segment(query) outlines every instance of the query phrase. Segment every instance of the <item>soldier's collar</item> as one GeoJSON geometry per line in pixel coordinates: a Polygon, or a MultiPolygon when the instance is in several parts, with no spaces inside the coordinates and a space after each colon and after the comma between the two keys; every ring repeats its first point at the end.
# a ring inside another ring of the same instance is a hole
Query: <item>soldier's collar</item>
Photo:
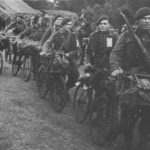
{"type": "Polygon", "coordinates": [[[101,34],[109,34],[109,31],[100,31],[99,29],[98,33],[101,34]]]}

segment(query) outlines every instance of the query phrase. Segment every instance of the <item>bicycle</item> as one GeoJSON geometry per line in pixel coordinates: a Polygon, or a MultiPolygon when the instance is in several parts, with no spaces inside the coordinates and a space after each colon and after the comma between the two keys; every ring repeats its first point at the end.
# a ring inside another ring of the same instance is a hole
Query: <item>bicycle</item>
{"type": "Polygon", "coordinates": [[[115,111],[116,104],[114,92],[111,90],[114,89],[112,82],[112,78],[107,77],[109,78],[103,79],[103,84],[101,89],[100,90],[102,91],[100,95],[96,97],[95,98],[92,102],[90,109],[89,118],[89,130],[90,136],[93,142],[98,145],[104,145],[105,141],[106,143],[108,138],[110,134],[110,133],[115,125],[116,120],[115,115],[114,116],[116,109],[115,111]]]}
{"type": "Polygon", "coordinates": [[[92,86],[91,79],[90,81],[91,77],[96,70],[97,69],[91,68],[93,67],[89,67],[84,70],[85,72],[85,76],[79,79],[76,84],[76,87],[73,99],[73,107],[75,115],[75,118],[78,123],[83,123],[88,117],[92,101],[93,101],[95,95],[95,91],[92,86]]]}
{"type": "Polygon", "coordinates": [[[0,52],[0,74],[2,74],[3,66],[3,58],[1,50],[0,52]]]}
{"type": "MultiPolygon", "coordinates": [[[[149,93],[149,96],[145,96],[143,89],[139,80],[139,77],[146,77],[150,79],[149,75],[138,74],[136,73],[131,75],[127,74],[120,75],[115,79],[111,79],[109,85],[111,82],[112,88],[111,88],[105,94],[98,97],[93,101],[90,112],[90,120],[89,127],[90,135],[94,143],[98,144],[99,145],[104,145],[108,142],[112,142],[116,137],[115,133],[117,128],[118,129],[123,126],[130,127],[130,131],[133,132],[135,125],[140,117],[140,115],[141,105],[150,104],[146,102],[149,100],[150,103],[150,95],[149,93]],[[124,105],[125,106],[131,106],[128,108],[132,111],[125,111],[124,105]]],[[[150,93],[150,90],[145,90],[147,91],[150,93]]],[[[111,87],[110,84],[108,87],[111,87]]]]}
{"type": "Polygon", "coordinates": [[[32,56],[28,56],[24,57],[23,62],[22,73],[23,77],[22,75],[24,81],[27,82],[30,80],[33,69],[33,67],[32,56]]]}
{"type": "Polygon", "coordinates": [[[52,50],[52,52],[50,55],[46,56],[46,62],[41,65],[39,69],[38,81],[38,85],[39,95],[43,100],[50,91],[50,96],[51,100],[50,100],[52,108],[57,112],[61,112],[64,108],[67,102],[67,90],[66,85],[65,78],[67,74],[65,66],[64,66],[61,64],[59,64],[59,66],[60,68],[55,67],[55,61],[58,61],[58,56],[64,57],[63,58],[60,59],[64,59],[65,56],[66,57],[65,53],[57,51],[52,50]]]}
{"type": "Polygon", "coordinates": [[[32,70],[32,57],[28,54],[26,54],[21,51],[19,51],[18,53],[17,51],[16,57],[17,58],[13,59],[12,68],[12,75],[15,76],[20,72],[24,81],[27,82],[29,81],[31,76],[32,70]]]}
{"type": "Polygon", "coordinates": [[[12,61],[12,56],[13,46],[12,46],[14,43],[16,39],[16,36],[12,35],[5,35],[6,40],[5,38],[4,41],[4,45],[6,45],[5,50],[5,60],[9,62],[11,65],[12,61]]]}
{"type": "Polygon", "coordinates": [[[16,63],[13,63],[12,66],[12,72],[15,72],[12,74],[16,75],[19,71],[20,69],[22,73],[22,77],[25,82],[28,82],[30,79],[33,72],[34,72],[34,74],[36,77],[35,73],[36,74],[33,69],[33,60],[34,54],[33,56],[33,51],[36,51],[36,53],[39,53],[40,49],[41,51],[40,47],[37,51],[34,49],[32,50],[31,46],[32,48],[32,46],[38,48],[38,43],[35,41],[29,41],[28,39],[26,40],[25,38],[25,43],[27,43],[24,48],[20,50],[20,51],[16,53],[16,63]]]}

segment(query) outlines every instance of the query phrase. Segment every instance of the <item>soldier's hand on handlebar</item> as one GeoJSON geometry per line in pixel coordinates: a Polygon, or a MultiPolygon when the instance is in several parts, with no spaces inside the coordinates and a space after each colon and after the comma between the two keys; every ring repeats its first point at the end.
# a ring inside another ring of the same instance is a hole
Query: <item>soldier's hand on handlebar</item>
{"type": "Polygon", "coordinates": [[[92,67],[92,64],[90,63],[86,63],[85,66],[88,67],[92,67]]]}
{"type": "Polygon", "coordinates": [[[119,68],[119,69],[115,70],[111,73],[111,77],[112,76],[114,77],[120,74],[123,74],[123,69],[119,68]]]}
{"type": "Polygon", "coordinates": [[[69,57],[69,53],[66,53],[65,56],[68,57],[69,57]]]}

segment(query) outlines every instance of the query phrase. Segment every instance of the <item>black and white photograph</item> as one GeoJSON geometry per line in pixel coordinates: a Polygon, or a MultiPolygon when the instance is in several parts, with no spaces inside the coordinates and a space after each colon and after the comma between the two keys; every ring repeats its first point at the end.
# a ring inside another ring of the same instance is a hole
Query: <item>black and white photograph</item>
{"type": "Polygon", "coordinates": [[[150,0],[0,0],[0,150],[150,150],[150,0]]]}

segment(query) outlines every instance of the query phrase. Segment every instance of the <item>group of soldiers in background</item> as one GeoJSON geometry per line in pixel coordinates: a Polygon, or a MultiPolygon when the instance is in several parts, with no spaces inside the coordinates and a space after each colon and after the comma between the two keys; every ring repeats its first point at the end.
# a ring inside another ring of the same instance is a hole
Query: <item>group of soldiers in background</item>
{"type": "MultiPolygon", "coordinates": [[[[150,57],[145,54],[141,52],[139,48],[127,29],[120,35],[119,35],[117,31],[113,29],[108,16],[101,16],[97,21],[95,30],[93,31],[90,24],[84,18],[74,21],[70,18],[59,15],[54,18],[51,23],[48,18],[38,15],[29,17],[25,17],[21,15],[18,15],[15,20],[5,27],[4,23],[0,22],[1,30],[11,33],[17,36],[18,39],[22,39],[26,37],[31,40],[38,41],[40,47],[32,47],[34,46],[27,47],[33,50],[34,76],[36,75],[39,65],[40,58],[39,53],[34,53],[36,51],[40,52],[41,55],[43,55],[50,52],[52,48],[57,51],[61,50],[65,52],[69,57],[70,65],[68,68],[69,72],[69,79],[67,85],[68,90],[73,87],[79,76],[78,69],[75,64],[71,62],[72,59],[76,53],[77,47],[78,46],[76,41],[78,40],[80,47],[84,54],[82,63],[83,63],[87,66],[93,66],[97,68],[105,68],[110,70],[112,76],[116,76],[119,74],[123,73],[124,70],[136,71],[150,73],[150,57]],[[88,38],[88,42],[84,45],[84,38],[88,38]]],[[[138,10],[135,15],[134,19],[135,19],[134,25],[136,26],[135,32],[142,42],[150,55],[150,8],[145,7],[138,10]]],[[[138,146],[139,150],[144,150],[149,141],[150,119],[149,117],[150,113],[150,106],[144,106],[141,111],[140,133],[141,137],[140,145],[138,146]]],[[[133,129],[124,124],[123,131],[128,146],[127,148],[133,150],[131,145],[133,138],[133,129]]],[[[99,86],[97,81],[101,80],[100,72],[99,71],[94,74],[93,81],[94,82],[96,91],[100,91],[99,86]]],[[[16,42],[13,46],[14,60],[18,53],[18,43],[16,42]]],[[[133,110],[135,108],[130,108],[133,110]]]]}

